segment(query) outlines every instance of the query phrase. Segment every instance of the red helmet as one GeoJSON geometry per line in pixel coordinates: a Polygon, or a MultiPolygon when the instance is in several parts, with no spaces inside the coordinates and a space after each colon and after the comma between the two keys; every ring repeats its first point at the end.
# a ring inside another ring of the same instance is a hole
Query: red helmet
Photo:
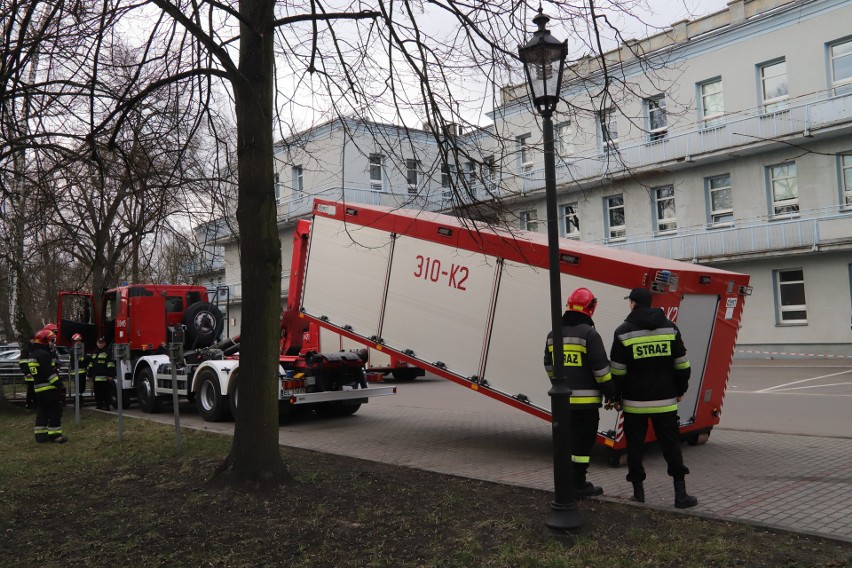
{"type": "Polygon", "coordinates": [[[580,287],[573,291],[568,297],[565,310],[581,312],[591,317],[595,311],[597,300],[592,292],[588,289],[584,287],[580,287]]]}
{"type": "Polygon", "coordinates": [[[81,334],[77,333],[75,333],[71,338],[73,342],[82,341],[83,341],[81,334]]]}
{"type": "Polygon", "coordinates": [[[55,334],[58,330],[58,326],[54,323],[48,323],[41,329],[46,330],[53,332],[55,334]]]}
{"type": "Polygon", "coordinates": [[[49,345],[51,341],[54,336],[54,332],[44,329],[42,329],[36,333],[32,342],[44,345],[49,345]]]}

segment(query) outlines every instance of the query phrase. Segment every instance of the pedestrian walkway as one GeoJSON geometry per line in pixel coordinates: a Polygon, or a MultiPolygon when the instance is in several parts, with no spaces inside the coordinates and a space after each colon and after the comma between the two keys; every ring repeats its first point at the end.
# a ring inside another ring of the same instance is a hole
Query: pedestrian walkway
{"type": "MultiPolygon", "coordinates": [[[[852,542],[852,438],[826,438],[715,429],[706,445],[683,446],[685,461],[693,473],[686,478],[689,492],[699,498],[699,506],[684,511],[673,508],[673,487],[658,447],[651,443],[646,454],[646,504],[637,506],[657,507],[678,512],[742,522],[852,542]]],[[[348,420],[314,420],[282,426],[280,436],[281,444],[448,474],[544,490],[553,491],[552,452],[549,424],[519,412],[492,414],[449,409],[421,412],[406,406],[373,402],[348,420]]],[[[605,489],[604,499],[627,504],[633,488],[625,479],[626,468],[609,468],[604,452],[594,456],[589,478],[605,489]]]]}

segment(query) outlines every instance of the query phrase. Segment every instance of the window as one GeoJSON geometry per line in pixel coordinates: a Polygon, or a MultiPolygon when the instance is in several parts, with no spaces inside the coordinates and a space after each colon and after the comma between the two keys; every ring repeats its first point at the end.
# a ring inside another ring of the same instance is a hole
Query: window
{"type": "Polygon", "coordinates": [[[724,112],[723,87],[721,78],[716,78],[699,85],[700,113],[700,117],[705,127],[718,126],[721,122],[721,117],[724,112]]]}
{"type": "Polygon", "coordinates": [[[578,203],[574,202],[560,206],[561,216],[561,232],[563,237],[572,238],[579,238],[580,234],[579,224],[578,203]]]}
{"type": "Polygon", "coordinates": [[[663,95],[659,95],[645,100],[646,119],[649,138],[651,142],[665,139],[667,135],[667,119],[665,107],[665,99],[663,95]]]}
{"type": "Polygon", "coordinates": [[[372,154],[369,158],[370,189],[373,191],[384,191],[384,185],[383,156],[376,154],[372,154]]]}
{"type": "Polygon", "coordinates": [[[520,229],[535,232],[538,227],[537,214],[537,210],[529,210],[520,212],[520,229]]]}
{"type": "Polygon", "coordinates": [[[772,215],[779,215],[799,212],[799,205],[798,190],[796,172],[796,166],[795,162],[786,163],[770,166],[767,168],[772,204],[772,215]]]}
{"type": "Polygon", "coordinates": [[[677,227],[676,218],[675,195],[673,186],[662,187],[654,188],[655,211],[657,227],[657,231],[661,233],[675,231],[677,227]]]}
{"type": "Polygon", "coordinates": [[[280,202],[281,197],[280,176],[277,171],[274,175],[274,190],[276,202],[280,202]]]}
{"type": "Polygon", "coordinates": [[[412,159],[406,159],[406,171],[408,190],[408,194],[417,194],[419,183],[419,161],[412,159]]]}
{"type": "Polygon", "coordinates": [[[606,215],[608,240],[619,239],[623,239],[626,237],[625,218],[625,212],[623,195],[618,195],[605,198],[606,215]]]}
{"type": "Polygon", "coordinates": [[[446,200],[452,196],[452,178],[455,174],[456,170],[455,165],[443,164],[441,168],[441,181],[442,195],[446,200]]]}
{"type": "Polygon", "coordinates": [[[532,152],[529,143],[530,134],[526,134],[516,138],[521,168],[522,172],[527,172],[533,169],[533,163],[532,152]]]}
{"type": "Polygon", "coordinates": [[[778,270],[774,271],[777,323],[782,324],[798,324],[807,323],[807,312],[805,296],[805,283],[802,269],[790,269],[788,270],[778,270]]]}
{"type": "Polygon", "coordinates": [[[775,112],[787,108],[788,88],[786,65],[786,61],[783,59],[759,66],[760,74],[762,101],[764,112],[775,112]]]}
{"type": "Polygon", "coordinates": [[[482,166],[482,177],[487,185],[488,189],[493,191],[495,188],[497,177],[496,165],[494,156],[492,155],[484,158],[482,166]]]}
{"type": "Polygon", "coordinates": [[[599,110],[598,117],[598,124],[602,149],[605,154],[614,153],[618,147],[618,135],[614,109],[610,109],[599,110]]]}
{"type": "Polygon", "coordinates": [[[731,187],[731,178],[729,173],[716,176],[706,178],[705,182],[707,191],[707,199],[709,206],[709,221],[711,225],[716,225],[733,222],[733,213],[731,187]]]}
{"type": "Polygon", "coordinates": [[[303,169],[302,165],[292,166],[292,189],[294,193],[302,193],[304,190],[304,182],[303,169]]]}
{"type": "Polygon", "coordinates": [[[834,95],[839,95],[852,93],[852,38],[835,44],[829,47],[829,53],[831,80],[834,95]]]}
{"type": "Polygon", "coordinates": [[[573,127],[570,121],[566,121],[556,125],[555,129],[556,151],[558,155],[563,158],[570,158],[574,153],[573,139],[574,141],[574,132],[573,127]]]}
{"type": "Polygon", "coordinates": [[[471,161],[465,162],[465,176],[469,184],[473,184],[477,182],[477,170],[475,162],[471,161]]]}
{"type": "Polygon", "coordinates": [[[842,196],[841,197],[841,204],[847,206],[852,206],[852,154],[843,154],[838,157],[840,164],[840,179],[842,196]]]}

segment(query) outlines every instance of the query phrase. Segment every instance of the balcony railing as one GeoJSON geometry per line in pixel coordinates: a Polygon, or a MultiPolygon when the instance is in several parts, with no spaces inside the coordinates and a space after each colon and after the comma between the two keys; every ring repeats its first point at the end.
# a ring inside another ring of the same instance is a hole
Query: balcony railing
{"type": "MultiPolygon", "coordinates": [[[[780,137],[795,135],[809,136],[816,129],[852,122],[852,93],[832,97],[830,90],[790,100],[787,109],[769,113],[753,110],[729,114],[714,120],[714,125],[709,127],[696,127],[686,130],[670,130],[666,138],[627,145],[621,140],[618,153],[600,153],[558,161],[556,171],[558,184],[601,178],[639,170],[645,167],[663,163],[693,161],[704,155],[767,142],[780,137]]],[[[545,183],[543,166],[518,175],[519,192],[525,193],[543,189],[545,183]]]]}
{"type": "Polygon", "coordinates": [[[644,235],[614,242],[603,243],[610,247],[657,256],[694,262],[775,251],[818,250],[822,247],[844,245],[852,247],[852,208],[836,206],[815,210],[803,211],[794,216],[759,218],[738,221],[734,226],[681,229],[674,235],[656,236],[644,235]]]}

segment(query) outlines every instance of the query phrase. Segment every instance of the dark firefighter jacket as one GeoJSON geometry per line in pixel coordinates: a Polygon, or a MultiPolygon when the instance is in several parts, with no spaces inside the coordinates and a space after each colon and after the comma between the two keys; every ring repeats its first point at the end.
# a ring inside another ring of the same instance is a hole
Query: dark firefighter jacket
{"type": "Polygon", "coordinates": [[[97,349],[91,356],[88,367],[88,376],[92,378],[96,381],[102,381],[116,376],[116,370],[114,362],[109,354],[108,349],[97,349]]]}
{"type": "Polygon", "coordinates": [[[40,344],[33,344],[30,349],[29,358],[29,373],[34,377],[34,391],[38,393],[60,388],[62,384],[54,366],[54,359],[49,349],[40,344]]]}
{"type": "MultiPolygon", "coordinates": [[[[572,390],[570,401],[571,406],[589,406],[600,407],[603,393],[608,400],[615,396],[615,387],[611,379],[610,367],[603,341],[594,326],[592,318],[580,312],[566,311],[562,316],[563,354],[564,371],[569,386],[572,390]]],[[[547,340],[544,353],[544,366],[549,378],[553,379],[553,351],[552,332],[547,334],[547,340]]]]}
{"type": "Polygon", "coordinates": [[[690,375],[690,365],[680,333],[676,325],[665,317],[662,309],[637,306],[616,330],[610,355],[612,373],[618,387],[624,413],[646,414],[677,411],[677,398],[686,392],[690,375]]]}

